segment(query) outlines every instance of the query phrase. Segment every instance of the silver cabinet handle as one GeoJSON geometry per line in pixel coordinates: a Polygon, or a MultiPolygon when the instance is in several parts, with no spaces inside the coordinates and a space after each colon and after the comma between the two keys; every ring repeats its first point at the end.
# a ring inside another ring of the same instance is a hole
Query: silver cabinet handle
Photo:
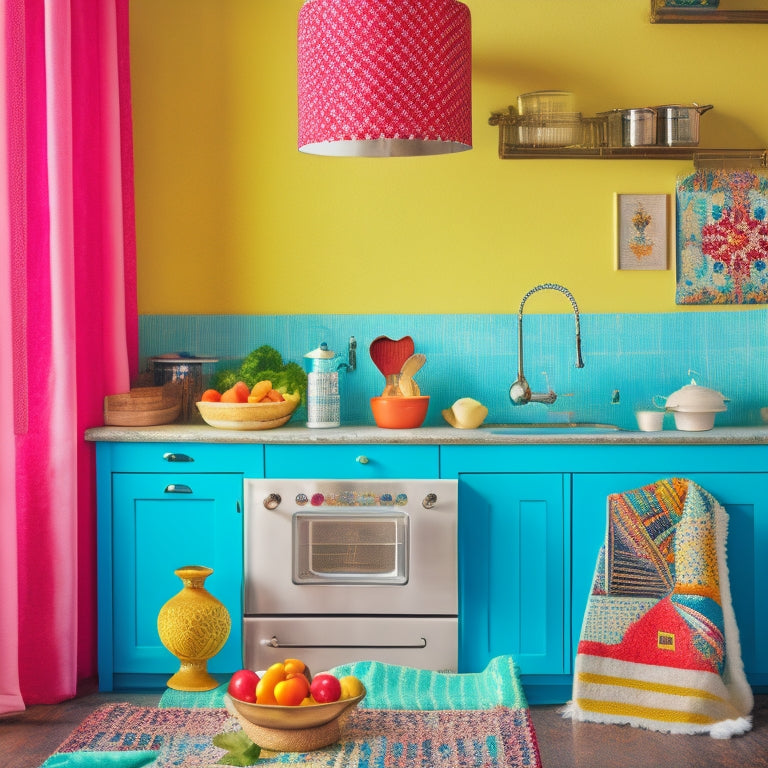
{"type": "Polygon", "coordinates": [[[369,463],[369,460],[367,456],[364,455],[360,455],[355,458],[356,462],[361,464],[365,464],[369,463]]]}
{"type": "Polygon", "coordinates": [[[163,459],[169,462],[194,462],[194,458],[186,454],[178,453],[167,452],[163,454],[163,459]]]}
{"type": "Polygon", "coordinates": [[[193,492],[190,486],[183,484],[169,484],[165,489],[165,493],[171,493],[192,494],[193,492]]]}
{"type": "Polygon", "coordinates": [[[266,647],[291,649],[302,648],[314,649],[325,648],[427,648],[427,638],[420,638],[420,642],[413,644],[400,644],[378,645],[365,644],[363,645],[346,645],[324,644],[318,645],[312,644],[290,643],[281,643],[275,635],[269,639],[263,638],[260,642],[261,645],[266,647]]]}

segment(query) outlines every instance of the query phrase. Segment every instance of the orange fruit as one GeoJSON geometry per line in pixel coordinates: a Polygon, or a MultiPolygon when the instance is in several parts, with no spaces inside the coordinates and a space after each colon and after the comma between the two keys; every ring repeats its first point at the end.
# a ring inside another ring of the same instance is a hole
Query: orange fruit
{"type": "Polygon", "coordinates": [[[240,381],[224,392],[221,396],[221,402],[238,403],[244,403],[248,402],[248,397],[250,393],[248,386],[244,382],[240,381]]]}
{"type": "Polygon", "coordinates": [[[250,393],[250,390],[247,384],[239,380],[233,387],[236,393],[238,398],[238,402],[244,403],[248,401],[248,397],[250,393]]]}
{"type": "Polygon", "coordinates": [[[298,706],[307,696],[309,692],[309,685],[305,677],[298,673],[296,676],[277,682],[274,687],[274,697],[278,705],[293,706],[298,706]]]}
{"type": "Polygon", "coordinates": [[[222,396],[217,390],[213,389],[208,389],[204,391],[201,397],[201,401],[206,402],[217,402],[221,401],[222,396]]]}
{"type": "Polygon", "coordinates": [[[284,660],[284,667],[286,674],[297,673],[302,673],[306,670],[306,666],[303,661],[298,659],[288,658],[284,660]]]}
{"type": "Polygon", "coordinates": [[[265,671],[256,687],[256,696],[258,704],[278,704],[274,694],[274,689],[277,684],[285,679],[285,674],[282,662],[271,666],[265,671]]]}

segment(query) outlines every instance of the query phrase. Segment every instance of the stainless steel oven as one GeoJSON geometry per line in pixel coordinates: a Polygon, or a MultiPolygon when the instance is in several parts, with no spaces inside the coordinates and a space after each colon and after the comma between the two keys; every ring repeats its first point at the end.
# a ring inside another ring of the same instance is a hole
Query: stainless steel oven
{"type": "Polygon", "coordinates": [[[452,480],[245,480],[245,580],[244,653],[246,666],[259,670],[290,656],[301,658],[315,671],[351,661],[371,659],[432,669],[456,670],[458,647],[457,482],[452,480]]]}

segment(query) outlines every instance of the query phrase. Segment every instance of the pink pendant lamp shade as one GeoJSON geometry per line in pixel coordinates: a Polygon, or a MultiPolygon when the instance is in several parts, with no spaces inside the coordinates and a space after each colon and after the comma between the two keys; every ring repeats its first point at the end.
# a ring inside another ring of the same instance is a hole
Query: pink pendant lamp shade
{"type": "Polygon", "coordinates": [[[396,156],[441,154],[471,150],[471,24],[469,8],[457,0],[306,0],[299,13],[298,40],[298,79],[299,149],[306,153],[339,156],[396,156]]]}

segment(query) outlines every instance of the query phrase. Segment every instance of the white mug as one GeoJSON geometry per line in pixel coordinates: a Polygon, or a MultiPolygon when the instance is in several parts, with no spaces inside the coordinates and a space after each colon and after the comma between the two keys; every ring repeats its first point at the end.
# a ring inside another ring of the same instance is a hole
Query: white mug
{"type": "Polygon", "coordinates": [[[636,412],[636,417],[640,431],[644,431],[648,432],[653,431],[661,431],[663,428],[664,411],[641,410],[636,412]]]}

